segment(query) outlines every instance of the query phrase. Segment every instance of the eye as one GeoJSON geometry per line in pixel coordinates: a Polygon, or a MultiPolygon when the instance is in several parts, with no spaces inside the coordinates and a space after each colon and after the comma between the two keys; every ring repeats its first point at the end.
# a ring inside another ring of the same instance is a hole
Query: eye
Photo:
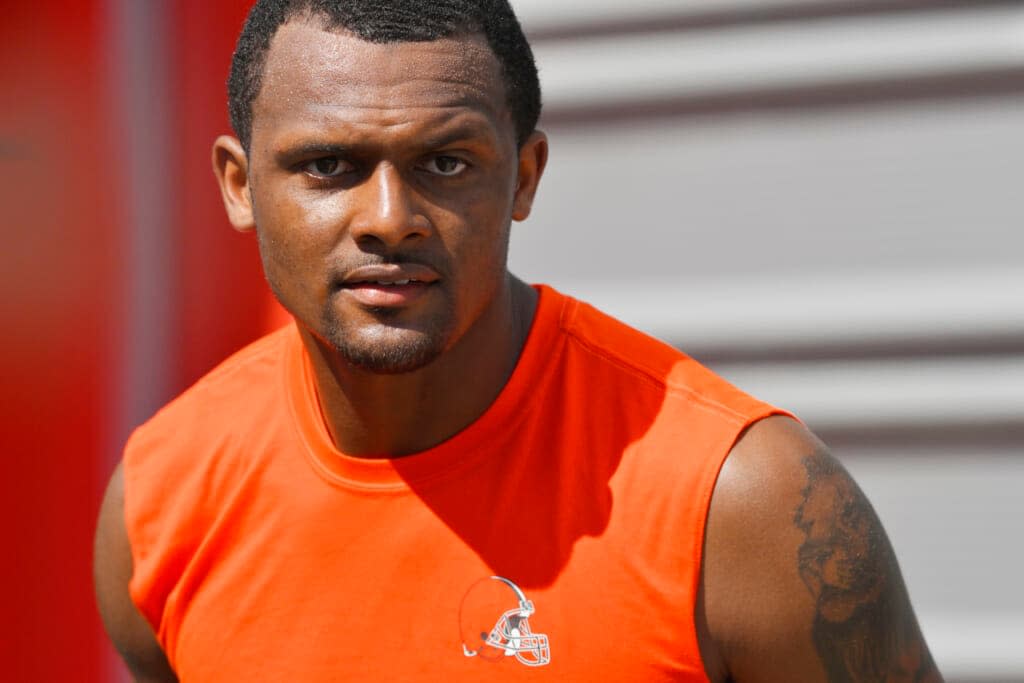
{"type": "Polygon", "coordinates": [[[423,168],[429,172],[438,175],[449,177],[457,175],[463,171],[468,165],[465,161],[457,157],[448,155],[440,155],[429,158],[423,165],[423,168]]]}
{"type": "Polygon", "coordinates": [[[318,158],[307,163],[301,169],[307,173],[316,177],[327,178],[337,177],[354,169],[352,165],[334,156],[318,158]]]}

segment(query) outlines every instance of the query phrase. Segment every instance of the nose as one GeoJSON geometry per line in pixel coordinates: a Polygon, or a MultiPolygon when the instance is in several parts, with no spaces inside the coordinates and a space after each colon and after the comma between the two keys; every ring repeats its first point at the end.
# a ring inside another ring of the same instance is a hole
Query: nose
{"type": "Polygon", "coordinates": [[[409,187],[399,170],[390,164],[381,163],[374,168],[373,173],[357,186],[348,190],[354,203],[352,219],[349,228],[352,238],[363,246],[372,246],[376,241],[391,248],[400,246],[404,242],[427,236],[431,229],[429,220],[419,209],[414,188],[409,187]]]}

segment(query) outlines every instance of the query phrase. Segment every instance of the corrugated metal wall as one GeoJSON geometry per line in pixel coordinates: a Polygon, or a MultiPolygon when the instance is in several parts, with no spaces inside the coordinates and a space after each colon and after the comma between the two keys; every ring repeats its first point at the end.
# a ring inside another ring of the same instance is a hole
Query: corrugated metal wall
{"type": "Polygon", "coordinates": [[[893,539],[926,634],[948,681],[1024,680],[1024,549],[1024,220],[1021,186],[1024,154],[1024,5],[1020,2],[905,2],[821,0],[657,0],[565,2],[519,1],[515,3],[533,40],[546,92],[545,128],[551,137],[551,163],[532,219],[514,229],[512,269],[531,280],[550,281],[681,347],[755,394],[794,410],[826,439],[871,496],[893,539]]]}

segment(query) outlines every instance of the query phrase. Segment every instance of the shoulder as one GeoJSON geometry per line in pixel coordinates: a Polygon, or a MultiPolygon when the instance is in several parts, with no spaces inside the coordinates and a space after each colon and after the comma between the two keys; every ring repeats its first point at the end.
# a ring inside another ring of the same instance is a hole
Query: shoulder
{"type": "Polygon", "coordinates": [[[221,501],[244,483],[244,475],[266,459],[265,449],[251,447],[283,429],[289,412],[281,409],[286,384],[284,364],[295,331],[285,328],[260,339],[228,358],[139,427],[127,441],[117,476],[120,489],[121,518],[132,562],[131,597],[154,631],[159,634],[166,601],[196,548],[201,544],[221,512],[221,501]]]}
{"type": "Polygon", "coordinates": [[[293,326],[288,325],[258,339],[231,355],[207,373],[158,412],[150,422],[171,419],[177,411],[230,401],[277,389],[286,355],[293,344],[299,343],[293,326]]]}
{"type": "Polygon", "coordinates": [[[614,434],[616,429],[628,432],[621,440],[630,446],[618,466],[629,473],[630,480],[647,482],[651,489],[673,496],[685,490],[686,521],[694,528],[695,540],[699,544],[707,510],[720,467],[741,434],[751,423],[785,412],[746,393],[678,349],[633,328],[584,303],[567,298],[561,317],[561,328],[567,339],[563,365],[575,397],[583,398],[572,406],[560,405],[561,414],[571,409],[586,413],[590,433],[614,434]]]}
{"type": "Polygon", "coordinates": [[[283,363],[296,333],[290,325],[254,341],[228,358],[167,404],[134,432],[126,448],[126,454],[157,449],[167,446],[188,444],[191,439],[213,438],[230,433],[233,425],[257,420],[264,405],[280,399],[284,385],[283,363]]]}
{"type": "MultiPolygon", "coordinates": [[[[260,339],[231,356],[174,399],[133,432],[125,447],[122,461],[128,519],[149,518],[170,498],[198,503],[178,506],[199,515],[200,504],[221,480],[230,480],[232,472],[245,465],[259,451],[245,446],[265,437],[287,420],[288,411],[282,409],[286,391],[285,361],[300,342],[293,328],[286,327],[260,339]]],[[[129,534],[136,531],[129,523],[129,534]]]]}
{"type": "Polygon", "coordinates": [[[816,437],[795,420],[773,416],[752,425],[737,442],[722,467],[708,514],[702,575],[703,607],[710,644],[709,669],[727,673],[736,682],[801,680],[806,681],[939,680],[913,614],[892,547],[868,499],[838,461],[816,437]]]}
{"type": "Polygon", "coordinates": [[[561,328],[574,342],[591,351],[596,355],[639,371],[655,376],[663,375],[672,365],[687,358],[683,353],[671,346],[626,324],[585,302],[563,295],[565,302],[560,319],[561,328]]]}
{"type": "Polygon", "coordinates": [[[594,358],[594,363],[617,369],[619,375],[637,380],[634,384],[649,384],[667,401],[663,408],[682,405],[707,413],[715,413],[725,421],[743,427],[751,421],[777,411],[739,389],[679,349],[634,328],[581,301],[566,297],[567,303],[561,321],[562,328],[574,346],[594,358]]]}

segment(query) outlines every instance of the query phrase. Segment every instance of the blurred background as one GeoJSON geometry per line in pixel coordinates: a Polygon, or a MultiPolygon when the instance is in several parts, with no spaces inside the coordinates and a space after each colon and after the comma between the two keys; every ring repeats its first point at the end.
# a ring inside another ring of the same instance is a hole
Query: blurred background
{"type": "MultiPolygon", "coordinates": [[[[551,139],[551,160],[532,219],[514,228],[511,269],[528,280],[552,283],[685,350],[754,394],[795,411],[830,444],[872,499],[892,538],[926,635],[948,682],[1024,682],[1024,346],[1024,1],[809,0],[514,0],[535,49],[545,90],[544,127],[551,139]]],[[[254,241],[229,228],[209,168],[209,144],[227,128],[224,87],[231,50],[248,5],[247,0],[53,0],[7,3],[0,27],[0,276],[3,311],[3,487],[0,503],[8,541],[0,654],[8,681],[124,681],[95,613],[89,571],[93,525],[103,487],[129,431],[220,360],[280,320],[261,277],[254,241]]]]}

